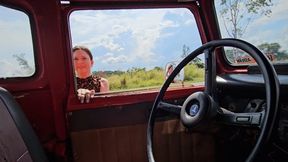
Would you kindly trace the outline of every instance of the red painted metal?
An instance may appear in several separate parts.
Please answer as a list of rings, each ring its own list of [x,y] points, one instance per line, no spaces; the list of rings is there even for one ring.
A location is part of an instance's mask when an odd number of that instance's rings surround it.
[[[98,0],[70,0],[70,5],[61,5],[60,0],[48,0],[44,1],[26,0],[1,0],[0,4],[13,8],[25,11],[29,16],[31,20],[37,66],[37,72],[33,77],[26,79],[12,79],[0,80],[0,85],[11,91],[25,112],[37,134],[40,138],[46,149],[58,156],[65,158],[65,142],[68,138],[66,115],[67,112],[79,110],[101,108],[109,106],[118,106],[129,105],[144,102],[153,102],[157,94],[157,90],[116,93],[98,96],[88,104],[81,104],[76,97],[72,64],[71,51],[71,43],[68,19],[69,14],[73,9],[88,8],[107,8],[145,8],[150,7],[154,8],[161,7],[183,7],[190,8],[194,13],[201,37],[203,43],[211,40],[220,38],[214,13],[212,9],[213,5],[211,0],[203,0],[199,2],[201,6],[197,6],[195,2],[171,0],[120,0],[110,0],[106,1]],[[166,95],[165,99],[177,99],[186,97],[193,92],[203,90],[204,86],[197,86],[169,90]],[[241,69],[229,66],[226,62],[222,55],[217,56],[218,73],[237,72],[245,72],[245,67]]]
[[[92,99],[90,103],[82,104],[80,102],[76,96],[75,94],[70,95],[68,105],[69,105],[67,111],[73,111],[87,109],[93,109],[106,107],[117,106],[122,106],[134,104],[144,102],[153,102],[158,94],[159,90],[148,90],[150,91],[146,91],[126,92],[114,93],[107,95],[102,95]],[[187,88],[180,88],[168,90],[166,94],[164,99],[176,99],[183,98],[187,97],[194,92],[199,91],[203,91],[205,87],[201,86],[196,86],[192,88],[191,87]]]

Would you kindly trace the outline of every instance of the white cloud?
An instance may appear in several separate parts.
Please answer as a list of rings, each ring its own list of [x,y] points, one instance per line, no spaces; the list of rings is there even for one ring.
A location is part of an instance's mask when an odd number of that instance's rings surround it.
[[[104,36],[94,37],[93,37],[84,41],[80,42],[79,43],[79,44],[88,46],[91,49],[98,47],[102,47],[101,46],[111,51],[120,51],[124,49],[123,47],[122,47],[118,44],[114,42],[113,37],[106,36],[102,35]]]
[[[20,11],[0,6],[0,45],[1,43],[0,54],[1,59],[0,62],[0,78],[7,77],[24,76],[28,76],[32,74],[21,67],[13,55],[19,55],[17,56],[23,55],[30,66],[34,69],[34,65],[33,49],[29,18],[27,15]]]
[[[267,42],[272,43],[276,42],[280,44],[281,45],[281,49],[279,50],[286,50],[286,51],[288,50],[288,46],[287,41],[288,43],[288,38],[286,34],[282,34],[284,33],[288,33],[288,27],[282,30],[271,30],[263,32],[260,33],[263,39],[260,40],[262,40],[261,43]]]
[[[129,61],[128,57],[124,55],[120,55],[116,56],[112,53],[108,53],[100,57],[96,57],[96,62],[99,61],[101,61],[103,63],[114,64],[123,63],[127,63],[127,61]]]
[[[185,21],[184,24],[186,25],[190,25],[194,23],[194,19],[189,19]]]
[[[102,11],[98,11],[96,15],[94,12],[83,11],[79,11],[74,14],[73,13],[71,17],[72,27],[72,33],[73,43],[74,45],[78,44],[85,45],[92,49],[94,48],[101,47],[101,46],[111,51],[111,52],[115,51],[119,51],[123,50],[123,47],[117,43],[116,43],[114,39],[120,34],[128,30],[123,26],[119,25],[114,25],[120,23],[117,23],[117,18],[112,18],[107,14],[103,14]]]
[[[279,37],[279,42],[282,42],[284,43],[281,43],[282,49],[283,50],[284,50],[288,51],[288,45],[287,41],[288,43],[288,38],[286,34],[281,34]],[[284,33],[288,33],[288,27],[282,32]]]
[[[251,24],[251,27],[256,27],[264,25],[272,21],[285,20],[287,20],[288,18],[287,10],[288,2],[287,0],[279,0],[279,2],[278,3],[274,3],[271,9],[272,13],[268,16],[263,16],[255,21]]]
[[[25,74],[23,74],[23,70],[19,67],[21,66],[15,66],[15,64],[6,60],[0,60],[1,67],[0,70],[0,78],[10,77],[17,76],[22,76],[24,75],[25,77]]]
[[[288,16],[287,11],[288,1],[286,0],[279,0],[278,2],[274,2],[274,4],[271,9],[272,12],[269,17],[265,16],[263,16],[256,20],[252,22],[248,28],[247,32],[248,40],[254,44],[260,44],[266,42],[277,42],[281,44],[283,50],[284,49],[288,49],[287,41],[288,39],[286,34],[282,34],[288,32],[287,21],[288,23]]]
[[[178,27],[173,21],[163,19],[166,13],[164,10],[151,10],[143,12],[139,12],[139,10],[132,10],[128,12],[117,12],[117,15],[108,13],[110,12],[97,11],[95,15],[93,12],[78,12],[72,13],[71,19],[72,25],[72,35],[73,39],[77,36],[73,42],[73,44],[81,44],[86,45],[90,48],[104,47],[112,53],[121,51],[125,50],[121,42],[117,41],[121,34],[126,33],[130,33],[133,40],[132,40],[135,45],[134,49],[125,55],[130,60],[137,60],[141,59],[142,61],[147,62],[154,61],[155,54],[153,51],[156,42],[160,37],[161,32],[165,29],[171,27]],[[128,59],[123,57],[124,55],[118,56],[110,57],[110,59],[105,59],[115,62],[119,61],[121,57],[121,59]]]
[[[0,50],[0,54],[1,58],[5,57],[9,55],[23,53],[32,54],[33,49],[32,42],[31,32],[30,28],[29,21],[28,19],[16,20],[14,21],[13,17],[11,21],[0,21],[0,36],[1,34],[0,42],[1,46]]]
[[[187,15],[192,16],[192,13],[189,9],[183,8],[181,10],[177,9],[173,9],[167,10],[167,14],[168,13],[174,14],[182,16],[187,16]],[[191,12],[191,15],[190,14],[186,14],[188,13]]]

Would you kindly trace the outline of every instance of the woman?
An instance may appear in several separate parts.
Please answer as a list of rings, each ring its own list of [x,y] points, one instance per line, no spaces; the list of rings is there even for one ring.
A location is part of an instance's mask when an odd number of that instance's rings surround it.
[[[96,92],[105,92],[109,91],[109,84],[107,79],[97,76],[92,74],[91,69],[94,63],[93,58],[91,51],[87,48],[83,46],[75,46],[73,49],[73,54],[74,68],[76,73],[78,97],[82,104],[85,100],[87,104]]]

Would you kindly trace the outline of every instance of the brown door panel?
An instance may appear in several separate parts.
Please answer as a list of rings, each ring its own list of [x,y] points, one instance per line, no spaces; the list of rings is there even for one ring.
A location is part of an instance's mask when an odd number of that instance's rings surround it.
[[[85,110],[70,112],[69,117],[70,133],[73,149],[73,154],[75,162],[143,162],[147,162],[146,145],[146,129],[149,112],[149,108],[153,107],[151,103],[143,103],[119,108],[116,107],[91,110]],[[187,131],[175,116],[172,116],[165,112],[160,114],[160,117],[155,126],[154,137],[155,154],[157,162],[184,162],[215,161],[214,154],[214,145],[213,134],[193,133]]]

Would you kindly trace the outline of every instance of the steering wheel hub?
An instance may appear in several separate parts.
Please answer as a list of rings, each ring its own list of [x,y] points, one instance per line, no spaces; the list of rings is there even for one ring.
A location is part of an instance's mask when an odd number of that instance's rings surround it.
[[[193,116],[197,115],[197,114],[199,111],[199,105],[195,103],[194,105],[193,103],[189,110],[189,115],[193,117]]]
[[[199,124],[199,122],[203,122],[204,120],[208,119],[207,115],[210,116],[208,112],[211,112],[212,110],[211,106],[212,104],[209,95],[204,92],[197,92],[192,94],[185,100],[185,101],[181,109],[181,111],[180,116],[181,120],[186,127],[193,127]]]

